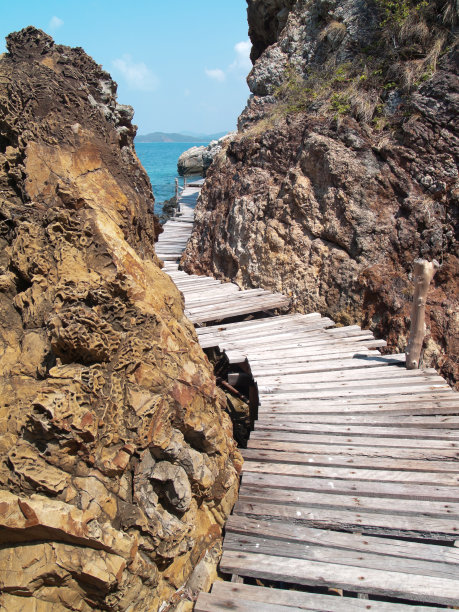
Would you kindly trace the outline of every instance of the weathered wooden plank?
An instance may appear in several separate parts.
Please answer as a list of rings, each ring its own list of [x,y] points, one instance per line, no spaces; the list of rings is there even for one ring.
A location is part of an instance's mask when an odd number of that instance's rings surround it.
[[[365,393],[365,389],[356,385],[355,388],[339,387],[335,387],[326,389],[316,389],[300,391],[294,391],[290,393],[284,391],[274,394],[260,393],[260,402],[271,399],[275,400],[293,400],[348,397],[358,397],[362,398],[369,397],[382,397],[394,395],[403,396],[430,391],[443,391],[448,392],[450,389],[446,382],[438,383],[432,383],[420,381],[398,387],[396,384],[394,387],[379,386],[375,387]]]
[[[243,449],[242,454],[245,460],[289,463],[298,464],[309,464],[340,467],[350,466],[354,468],[365,469],[374,469],[424,471],[428,468],[429,472],[458,472],[458,464],[456,460],[459,453],[454,452],[452,460],[446,461],[433,460],[424,452],[421,459],[412,459],[377,457],[370,457],[355,453],[349,456],[337,454],[330,452],[330,446],[327,452],[320,454],[314,454],[293,448],[292,444],[288,450],[272,448],[266,449],[264,444],[262,449],[252,448]]]
[[[179,280],[176,280],[175,284],[179,287],[183,288],[202,287],[209,287],[207,286],[216,287],[222,285],[221,281],[207,277],[190,276]]]
[[[441,388],[447,388],[444,379],[436,375],[424,375],[415,370],[411,370],[411,372],[417,372],[417,375],[405,377],[403,373],[395,374],[387,378],[373,379],[368,380],[364,378],[360,380],[344,380],[331,381],[287,383],[282,382],[273,384],[257,383],[260,395],[270,394],[283,395],[296,395],[303,394],[307,397],[311,392],[321,390],[335,390],[346,389],[353,390],[370,389],[372,392],[376,384],[378,389],[391,391],[398,388],[402,393],[405,387],[423,386]]]
[[[229,599],[227,595],[222,597],[206,593],[200,593],[193,609],[197,612],[221,612],[225,610],[230,610],[233,612],[261,612],[260,602],[239,598],[237,600]],[[295,610],[292,606],[263,602],[263,612],[291,612]],[[295,609],[300,610],[300,608]]]
[[[229,336],[225,333],[217,334],[219,333],[211,334],[199,335],[200,342],[213,340],[217,342],[223,347],[230,349],[236,349],[245,350],[251,345],[252,339],[256,340],[260,340],[260,345],[263,346],[267,335],[272,335],[273,343],[275,340],[275,336],[279,337],[283,337],[287,334],[293,333],[290,326],[285,326],[276,327],[271,327],[261,335],[261,331],[253,331],[250,338],[246,337],[248,332],[240,331],[231,332],[235,336]],[[305,336],[316,331],[320,332],[323,328],[325,324],[321,322],[308,324],[308,328],[301,333]],[[245,341],[240,340],[241,336]]]
[[[416,438],[416,440],[440,440],[459,441],[459,433],[457,430],[401,427],[394,426],[390,427],[386,426],[363,426],[351,424],[323,423],[317,423],[285,422],[280,417],[277,421],[269,422],[261,421],[257,422],[257,431],[265,430],[270,431],[278,430],[286,432],[307,433],[318,433],[322,434],[329,433],[335,436],[369,436],[391,438]]]
[[[213,321],[221,319],[228,318],[238,315],[248,314],[264,310],[278,308],[283,308],[287,305],[286,301],[274,296],[268,300],[264,298],[257,301],[253,300],[247,300],[246,303],[242,301],[238,304],[226,309],[219,309],[217,312],[215,309],[203,312],[201,311],[190,311],[187,315],[194,323],[203,323],[209,321]]]
[[[290,374],[286,372],[273,374],[265,373],[261,369],[256,375],[256,379],[259,386],[282,384],[296,384],[300,383],[304,384],[324,382],[351,381],[371,380],[376,381],[399,376],[406,372],[406,379],[415,378],[426,374],[426,370],[406,370],[402,364],[395,364],[393,365],[383,365],[377,364],[372,367],[357,367],[350,369],[343,369],[337,372],[326,369],[314,372],[294,373]],[[427,374],[436,375],[435,370],[429,370]]]
[[[326,362],[313,359],[307,359],[301,362],[295,361],[285,362],[278,362],[272,365],[266,364],[259,366],[251,364],[252,371],[254,375],[275,375],[273,376],[288,374],[340,371],[348,369],[357,368],[357,369],[379,367],[387,365],[403,365],[405,357],[404,355],[383,356],[379,354],[368,356],[362,355],[357,358],[341,359],[331,359]]]
[[[259,501],[253,502],[241,500],[235,504],[234,512],[239,515],[243,514],[251,517],[287,520],[319,528],[349,531],[357,531],[370,534],[381,534],[402,537],[410,537],[454,542],[459,533],[459,524],[457,518],[448,519],[422,515],[422,521],[418,516],[396,514],[387,512],[383,513],[372,512],[361,509],[357,511],[305,505],[284,505]]]
[[[280,419],[285,422],[316,423],[341,424],[350,424],[374,427],[389,426],[396,424],[399,428],[410,427],[417,427],[435,429],[459,429],[459,417],[455,415],[436,415],[433,410],[430,415],[422,416],[397,416],[396,420],[394,416],[388,415],[343,414],[337,415],[338,414],[297,413],[273,414],[263,412],[262,416],[258,420],[259,423],[264,422],[268,423]]]
[[[225,602],[247,600],[262,604],[266,603],[286,605],[290,607],[290,611],[298,609],[319,612],[369,612],[368,603],[354,598],[320,594],[288,589],[284,590],[247,585],[233,585],[227,582],[216,582],[211,592]],[[439,612],[442,608],[382,602],[371,600],[371,612]],[[204,609],[194,608],[198,612],[204,612]],[[259,607],[257,612],[261,612],[263,608]],[[211,612],[216,612],[217,608],[213,608]],[[243,607],[240,612],[245,611]]]
[[[244,483],[240,489],[239,500],[243,502],[281,504],[285,505],[302,506],[306,508],[321,507],[335,509],[346,509],[396,515],[422,515],[440,518],[446,518],[457,521],[459,526],[459,503],[424,500],[406,500],[398,499],[396,506],[392,498],[358,495],[360,494],[348,495],[337,494],[331,491],[312,492],[292,490],[286,490],[262,488]]]
[[[205,315],[212,314],[213,311],[218,311],[218,315],[225,313],[229,316],[235,316],[234,311],[237,309],[254,307],[259,308],[271,308],[279,306],[285,306],[287,302],[284,296],[278,296],[273,294],[269,295],[265,294],[258,296],[247,295],[242,291],[230,295],[225,306],[218,305],[214,305],[210,299],[208,305],[193,307],[189,309],[196,315]]]
[[[362,436],[344,436],[342,435],[334,436],[330,434],[316,434],[304,432],[303,433],[262,429],[258,430],[256,423],[256,428],[251,434],[252,439],[258,439],[284,441],[296,441],[304,443],[312,443],[329,444],[331,453],[333,450],[333,445],[337,444],[341,445],[345,443],[355,446],[382,446],[386,447],[448,449],[459,449],[459,444],[455,441],[446,439],[442,440],[430,439],[419,440],[415,438],[392,437]]]
[[[223,287],[211,292],[212,293],[205,292],[199,297],[190,298],[188,293],[184,293],[186,305],[189,310],[199,309],[201,305],[209,305],[213,307],[222,304],[226,306],[235,302],[235,301],[239,303],[241,299],[247,299],[247,295],[242,295],[240,291],[235,287],[236,291],[232,290],[228,291],[223,285]],[[267,295],[263,292],[259,292],[258,295],[261,296]],[[252,294],[252,297],[257,297],[257,295]]]
[[[378,340],[365,340],[361,341],[353,341],[346,342],[332,341],[319,343],[312,345],[288,348],[282,348],[274,352],[278,359],[294,359],[298,357],[304,358],[308,356],[310,357],[316,354],[321,354],[325,348],[327,353],[347,351],[353,350],[357,353],[359,349],[370,348],[375,348],[385,346],[385,342]],[[249,346],[247,349],[250,353],[251,359],[255,362],[273,359],[273,350],[268,348],[261,350],[252,350]]]
[[[366,481],[389,482],[423,483],[428,484],[435,482],[438,484],[450,486],[459,486],[459,473],[442,473],[429,471],[428,464],[424,472],[393,470],[377,470],[329,466],[300,465],[294,464],[260,462],[247,460],[244,464],[244,472],[254,472],[268,474],[284,474],[289,475],[317,477],[329,479],[366,480]]]
[[[295,321],[303,321],[307,323],[318,320],[322,318],[319,313],[312,313],[305,315],[295,313],[293,314],[287,314],[274,317],[264,317],[248,321],[229,323],[225,323],[224,325],[210,326],[199,330],[197,335],[204,335],[208,333],[221,332],[228,332],[232,330],[243,330],[247,332],[251,329],[255,328],[260,329],[263,327],[273,325],[277,325],[284,322]]]
[[[222,337],[222,340],[228,348],[243,348],[249,350],[254,353],[258,350],[275,347],[276,352],[281,349],[290,348],[297,348],[327,344],[328,345],[352,342],[359,342],[373,339],[372,333],[359,332],[359,334],[354,333],[348,337],[329,337],[319,321],[315,326],[305,330],[291,329],[278,330],[277,328],[273,328],[272,334],[256,335],[248,343],[245,333],[241,336],[230,338]]]
[[[190,283],[175,282],[177,287],[184,295],[193,294],[199,295],[206,296],[207,292],[211,295],[216,292],[223,289],[221,288],[225,287],[217,282],[204,281],[200,280],[198,281],[194,281]],[[228,287],[235,287],[232,285],[228,285]],[[238,289],[235,293],[239,292]]]
[[[226,342],[239,342],[242,337],[247,341],[258,341],[263,344],[270,332],[277,335],[286,334],[292,335],[297,334],[301,336],[307,337],[312,333],[317,333],[321,332],[328,326],[332,324],[331,320],[326,318],[308,321],[298,321],[298,320],[278,322],[276,317],[270,317],[270,321],[259,325],[252,326],[248,329],[240,328],[219,331],[212,333]],[[245,342],[243,346],[247,346],[250,342]],[[210,335],[209,334],[200,334],[202,335]]]
[[[249,297],[257,298],[261,296],[271,297],[271,294],[262,289],[250,290],[250,292],[240,290],[238,286],[228,283],[204,292],[200,292],[186,293],[186,297],[193,297],[193,302],[196,302],[196,306],[205,305],[210,302],[215,303],[219,302],[214,302],[215,298],[221,296],[227,292],[231,293],[231,296],[227,299],[235,300],[242,299],[246,299]]]
[[[224,325],[221,332],[216,326],[202,328],[202,331],[207,330],[207,333],[200,333],[199,338],[210,337],[217,337],[223,342],[238,342],[239,338],[244,338],[248,345],[252,339],[257,340],[264,340],[268,334],[297,333],[303,335],[323,330],[327,326],[333,324],[332,320],[326,319],[315,320],[300,322],[292,321],[276,322],[277,317],[270,317],[271,323],[263,323],[263,325],[255,325],[249,329],[239,328],[225,330]],[[255,321],[259,320],[264,321],[264,319],[256,319]]]
[[[297,366],[303,363],[311,363],[311,359],[317,366],[317,362],[328,362],[335,359],[353,359],[363,357],[367,358],[380,356],[379,351],[373,351],[364,347],[357,350],[352,347],[326,350],[325,348],[319,353],[312,355],[296,356],[290,359],[277,357],[273,353],[262,359],[258,358],[256,359],[250,358],[251,368],[255,366],[257,368],[271,366],[277,366],[281,363],[285,366],[292,364]]]
[[[290,522],[275,520],[275,521],[251,519],[243,515],[232,514],[229,518],[225,528],[227,532],[248,536],[255,535],[262,538],[280,541],[319,545],[337,549],[348,549],[353,551],[374,553],[386,557],[396,558],[398,557],[435,562],[444,566],[450,564],[454,566],[452,570],[456,575],[459,570],[459,548],[435,544],[429,544],[376,536],[317,529]]]
[[[206,289],[204,292],[202,289],[194,290],[187,290],[183,292],[188,302],[196,302],[199,300],[209,299],[211,298],[218,297],[229,294],[235,294],[239,292],[239,289],[236,285],[229,284],[225,285],[219,285],[214,288]]]
[[[434,377],[438,376],[437,372],[433,369],[421,370],[406,370],[403,363],[398,364],[394,363],[390,365],[377,365],[371,368],[365,367],[348,369],[344,369],[337,372],[325,370],[309,373],[294,373],[290,374],[285,371],[277,375],[263,373],[263,371],[257,375],[257,381],[259,385],[286,384],[298,384],[321,383],[343,381],[355,381],[370,380],[377,381],[385,379],[404,377],[406,380],[415,379],[419,377]]]
[[[159,246],[157,249],[158,253],[160,251],[164,253],[171,252],[175,252],[176,250],[183,249],[185,245],[186,247],[187,240],[184,240],[180,241],[176,239],[175,240],[163,241]]]
[[[321,329],[315,334],[303,332],[301,335],[293,333],[283,334],[279,334],[274,345],[274,338],[272,344],[267,336],[257,342],[244,343],[247,349],[253,353],[254,357],[258,354],[275,347],[276,352],[285,352],[296,349],[328,345],[328,346],[366,343],[369,342],[372,346],[375,342],[379,345],[380,341],[373,338],[372,334],[365,334],[361,331],[359,335],[353,335],[349,337],[340,337],[336,338],[327,336],[325,330]],[[242,342],[233,340],[234,345],[240,346]]]
[[[289,403],[285,402],[275,402],[263,401],[259,414],[269,416],[278,416],[282,418],[287,415],[303,415],[316,414],[320,411],[325,415],[365,415],[369,416],[418,415],[433,415],[458,414],[458,400],[448,392],[447,394],[430,394],[426,396],[418,394],[415,401],[394,396],[389,400],[382,398],[366,398],[365,403],[358,400],[335,401],[328,399],[311,401],[303,400]]]
[[[189,239],[189,235],[185,236],[172,236],[162,241],[157,245],[156,250],[157,253],[161,252],[170,251],[174,249],[183,251]]]
[[[459,396],[449,388],[443,389],[437,390],[422,390],[419,392],[411,392],[407,398],[406,394],[392,395],[389,397],[367,393],[364,400],[365,404],[378,404],[381,406],[387,403],[417,403],[421,402],[434,404],[436,401],[445,400],[457,406]],[[303,398],[271,396],[267,393],[263,398],[263,404],[278,408],[285,407],[300,407],[317,406],[326,407],[327,403],[334,405],[339,403],[340,405],[359,404],[364,402],[356,402],[355,398],[341,397],[307,398]]]
[[[180,242],[176,241],[172,241],[164,242],[156,249],[158,254],[161,253],[173,253],[182,251],[186,245],[187,240]]]
[[[332,491],[337,494],[356,494],[368,496],[383,496],[395,499],[412,499],[441,500],[455,503],[459,498],[459,487],[437,485],[433,479],[430,484],[424,484],[404,482],[364,481],[357,481],[353,479],[329,479],[282,474],[249,472],[243,471],[243,483],[267,487],[309,491]]]
[[[290,358],[284,358],[281,360],[273,354],[262,359],[255,359],[251,358],[251,367],[254,366],[256,368],[280,367],[280,363],[285,367],[291,368],[290,366],[314,363],[317,365],[317,362],[329,362],[338,359],[350,359],[369,358],[376,357],[380,355],[379,351],[367,349],[364,347],[357,351],[352,347],[336,351],[336,349],[326,350],[321,351],[320,354],[311,355],[297,356]]]
[[[458,566],[451,565],[429,561],[382,555],[377,553],[343,548],[339,549],[311,543],[307,544],[276,539],[269,539],[250,534],[241,535],[230,532],[226,535],[224,549],[228,551],[236,551],[314,561],[365,568],[384,570],[388,568],[393,571],[421,576],[427,576],[443,578],[454,580],[459,578]]]
[[[264,579],[316,586],[332,586],[350,591],[360,592],[427,602],[456,605],[459,600],[459,581],[436,577],[418,576],[385,570],[375,570],[356,568],[330,563],[324,563],[264,555],[229,551],[225,551],[220,566],[223,572],[258,577]]]
[[[158,252],[157,256],[158,254],[159,259],[166,261],[167,260],[175,261],[181,258],[181,254],[174,254],[170,255],[168,254],[164,255],[160,255]]]
[[[298,339],[298,333],[292,332],[290,329],[286,330],[275,328],[271,328],[270,337],[269,341],[266,337],[261,337],[254,334],[253,339],[247,339],[244,334],[239,338],[228,338],[223,335],[216,336],[220,345],[228,350],[247,350],[254,354],[257,351],[263,351],[271,349],[275,346],[279,349],[281,341],[283,347],[288,348],[293,347],[297,348],[303,346],[327,345],[332,345],[333,343],[325,340],[320,334],[324,326],[318,323],[310,326],[311,330],[302,332],[302,338]]]
[[[213,304],[211,299],[208,305],[198,306],[189,309],[195,314],[207,315],[212,313],[212,310],[218,310],[219,314],[228,313],[228,315],[232,315],[234,309],[253,307],[274,307],[279,304],[283,305],[287,304],[284,298],[273,295],[248,296],[241,292],[232,294],[228,296],[228,300],[225,306]]]
[[[423,460],[428,462],[429,467],[438,462],[450,462],[453,469],[458,470],[459,448],[439,449],[412,447],[386,447],[370,445],[366,446],[356,446],[345,444],[335,444],[331,447],[326,444],[305,443],[294,441],[281,441],[260,439],[251,437],[247,444],[248,449],[290,452],[300,452],[305,456],[314,455],[340,455],[352,458],[356,455],[356,461],[360,462],[366,458],[392,458],[396,460],[403,459]]]

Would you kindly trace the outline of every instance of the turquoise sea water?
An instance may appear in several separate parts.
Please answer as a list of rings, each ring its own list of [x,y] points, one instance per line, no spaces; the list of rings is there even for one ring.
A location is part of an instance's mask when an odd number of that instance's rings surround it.
[[[159,214],[162,208],[162,202],[172,197],[175,192],[175,178],[178,177],[177,168],[177,161],[179,156],[188,149],[194,146],[200,146],[204,144],[202,143],[135,143],[136,152],[150,179],[155,197],[155,212]],[[183,185],[183,179],[179,177],[180,185]]]

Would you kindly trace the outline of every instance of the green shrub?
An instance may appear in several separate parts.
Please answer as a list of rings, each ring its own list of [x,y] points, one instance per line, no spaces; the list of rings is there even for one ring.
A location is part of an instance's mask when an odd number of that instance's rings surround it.
[[[348,114],[352,107],[351,106],[349,98],[345,93],[335,93],[331,95],[330,105],[331,109],[335,112],[335,116],[344,115]]]
[[[409,17],[412,10],[418,11],[428,6],[427,0],[376,0],[376,3],[380,10],[381,14],[381,26],[402,26]]]

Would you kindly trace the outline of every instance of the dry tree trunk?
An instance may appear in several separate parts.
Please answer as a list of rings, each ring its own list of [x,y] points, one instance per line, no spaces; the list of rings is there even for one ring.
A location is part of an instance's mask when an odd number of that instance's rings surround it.
[[[422,259],[417,259],[414,263],[413,273],[414,281],[414,292],[411,315],[411,320],[410,335],[406,352],[406,369],[418,369],[419,365],[424,338],[426,333],[425,314],[426,299],[430,283],[439,267],[438,261],[429,262]]]

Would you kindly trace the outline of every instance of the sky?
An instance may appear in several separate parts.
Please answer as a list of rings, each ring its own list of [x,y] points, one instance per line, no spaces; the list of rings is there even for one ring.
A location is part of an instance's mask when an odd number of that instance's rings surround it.
[[[118,102],[133,105],[135,112],[134,122],[139,126],[138,134],[145,134],[153,131],[211,133],[235,130],[238,115],[242,112],[249,94],[246,77],[251,67],[245,0],[61,0],[0,0],[0,53],[6,51],[4,40],[7,34],[30,25],[40,28],[52,36],[56,43],[81,47],[109,72],[118,84]]]

